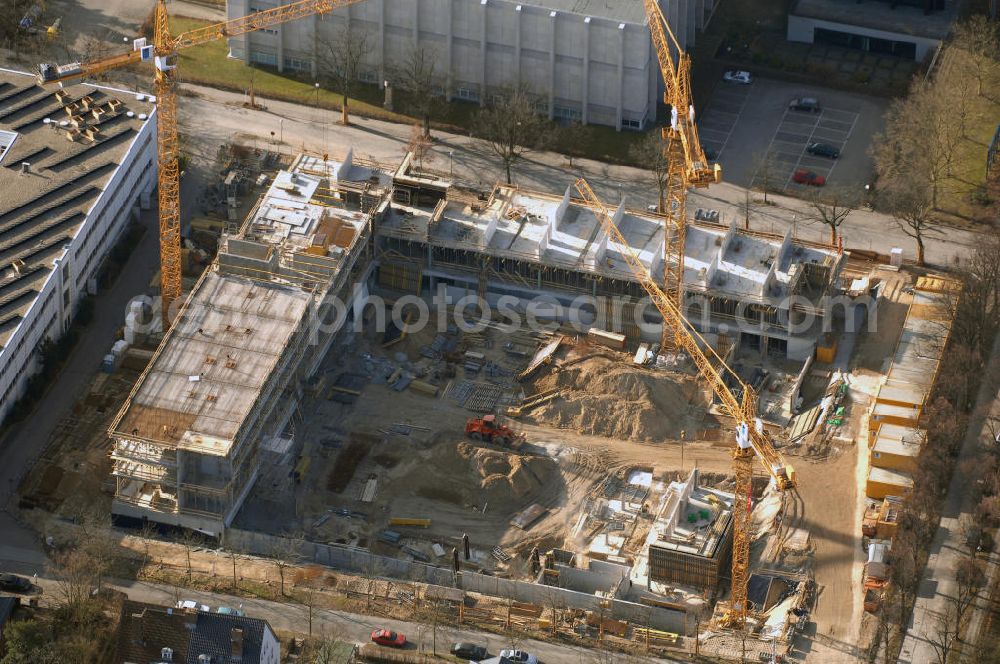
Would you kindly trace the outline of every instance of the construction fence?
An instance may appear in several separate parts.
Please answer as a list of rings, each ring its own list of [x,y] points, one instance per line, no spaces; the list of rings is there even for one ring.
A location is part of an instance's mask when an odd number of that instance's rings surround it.
[[[392,578],[446,587],[460,588],[464,591],[546,607],[556,606],[562,609],[576,609],[601,613],[607,618],[677,634],[689,634],[695,627],[694,618],[682,611],[616,599],[606,600],[596,595],[540,584],[501,578],[469,571],[454,573],[450,567],[439,567],[418,562],[373,554],[366,549],[344,545],[319,543],[306,540],[294,540],[301,560],[312,562],[335,569],[376,577]],[[230,528],[226,532],[224,543],[226,547],[250,554],[268,556],[275,552],[288,550],[288,538]]]

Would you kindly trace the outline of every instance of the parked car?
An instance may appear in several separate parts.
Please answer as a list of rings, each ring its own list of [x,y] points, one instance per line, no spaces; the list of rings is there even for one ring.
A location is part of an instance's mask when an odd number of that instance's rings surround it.
[[[371,641],[379,645],[400,648],[405,646],[407,642],[404,635],[387,629],[376,629],[371,634]]]
[[[840,153],[834,146],[824,143],[817,143],[819,142],[807,144],[806,151],[810,154],[835,159],[839,158]]]
[[[793,179],[795,183],[817,186],[823,186],[825,183],[825,178],[811,171],[803,170],[797,170],[793,175]]]
[[[500,658],[513,662],[516,664],[538,664],[538,660],[536,656],[530,654],[525,651],[519,650],[502,650],[499,654]]]
[[[10,592],[24,593],[30,591],[32,587],[32,583],[29,579],[10,573],[0,573],[0,589]]]
[[[210,612],[211,608],[207,605],[198,602],[193,600],[179,600],[176,604],[176,608],[187,609],[192,609],[205,612]]]
[[[789,104],[789,110],[808,112],[819,113],[821,110],[820,104],[818,99],[811,97],[800,97],[792,100]]]
[[[221,606],[216,609],[216,613],[224,615],[234,616],[238,617],[242,617],[246,615],[244,610],[239,609],[235,609],[231,607]]]
[[[724,73],[723,80],[727,82],[739,84],[748,85],[752,83],[752,76],[750,72],[743,70],[729,70]]]
[[[474,644],[462,642],[452,644],[450,651],[452,655],[461,659],[475,661],[479,661],[487,658],[488,652],[486,647]]]

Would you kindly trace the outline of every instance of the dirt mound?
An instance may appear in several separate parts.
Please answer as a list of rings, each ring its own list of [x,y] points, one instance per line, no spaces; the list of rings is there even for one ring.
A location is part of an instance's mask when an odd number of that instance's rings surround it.
[[[558,388],[562,391],[561,397],[540,407],[531,413],[536,423],[563,428],[570,428],[585,434],[649,441],[656,441],[678,437],[680,430],[693,429],[707,406],[694,379],[641,369],[624,363],[628,361],[599,356],[581,361],[539,378],[534,387],[536,391]]]
[[[473,472],[481,478],[479,485],[490,505],[500,509],[511,509],[521,504],[529,497],[539,492],[555,469],[553,460],[543,457],[525,457],[503,451],[477,447],[463,442],[458,445],[458,452],[461,457],[468,460]]]

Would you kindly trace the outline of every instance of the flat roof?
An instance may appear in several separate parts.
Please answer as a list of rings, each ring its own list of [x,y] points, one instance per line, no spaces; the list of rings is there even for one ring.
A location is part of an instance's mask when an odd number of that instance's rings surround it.
[[[880,431],[873,447],[873,451],[898,456],[903,456],[916,457],[919,453],[921,448],[921,444],[904,439],[890,438],[883,438]]]
[[[114,427],[114,434],[128,438],[150,440],[206,454],[222,456],[226,454],[293,334],[301,323],[311,300],[311,294],[303,289],[221,274],[211,267],[194,290],[182,314],[167,334]]]
[[[646,18],[643,3],[636,0],[535,0],[535,2],[526,2],[521,4],[562,12],[578,14],[582,16],[590,16],[639,24],[646,24]]]
[[[886,0],[878,2],[867,2],[860,6],[856,0],[799,0],[791,11],[791,15],[819,19],[848,25],[882,30],[899,34],[941,40],[947,36],[958,12],[958,2],[947,2],[945,10],[926,13],[922,7],[908,6]]]
[[[869,481],[892,485],[907,488],[912,488],[913,484],[912,476],[908,473],[894,470],[876,467],[871,467],[869,475]]]
[[[0,68],[0,192],[0,347],[6,346],[54,269],[54,263],[78,232],[89,211],[104,190],[155,105],[144,94],[141,102],[134,93],[86,83],[46,87],[38,86],[33,75]],[[30,164],[26,173],[22,173],[22,163]]]

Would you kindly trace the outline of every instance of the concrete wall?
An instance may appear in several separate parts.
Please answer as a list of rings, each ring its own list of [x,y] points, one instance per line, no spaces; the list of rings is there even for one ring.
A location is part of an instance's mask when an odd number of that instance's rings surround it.
[[[44,339],[57,340],[69,327],[77,307],[97,269],[126,226],[128,220],[139,207],[140,194],[149,194],[156,186],[156,115],[154,110],[135,136],[100,195],[91,207],[73,239],[66,244],[64,254],[55,261],[55,266],[19,326],[0,353],[0,421],[7,416],[11,407],[21,395],[27,381],[39,368],[36,352]]]
[[[500,87],[521,84],[541,96],[550,117],[640,130],[653,120],[663,85],[644,21],[632,22],[562,11],[554,12],[543,5],[504,0],[366,0],[321,18],[309,18],[229,40],[232,57],[316,76],[323,73],[316,60],[316,45],[335,39],[346,25],[366,35],[367,52],[358,77],[369,83],[393,82],[394,70],[418,48],[434,55],[441,73],[442,92],[449,97],[482,104]],[[692,43],[699,16],[704,20],[704,0],[660,1],[682,47]],[[278,0],[227,0],[228,17],[236,17],[278,5]]]
[[[812,18],[788,15],[787,39],[791,41],[813,43],[815,28],[823,28],[873,38],[914,43],[916,47],[915,60],[919,62],[923,60],[929,52],[938,46],[940,42],[934,39],[839,23]]]
[[[565,589],[468,572],[454,574],[451,569],[376,555],[365,549],[343,545],[331,545],[299,540],[299,550],[303,559],[345,571],[373,574],[383,577],[403,579],[448,587],[459,587],[466,591],[528,602],[548,607],[554,604],[562,608],[576,608],[586,610],[600,610],[601,597]],[[687,621],[687,613],[612,599],[611,609],[606,609],[608,617],[651,626],[656,629],[685,634],[695,627],[693,621]],[[229,527],[225,534],[225,546],[253,554],[268,555],[282,545],[284,538]]]

